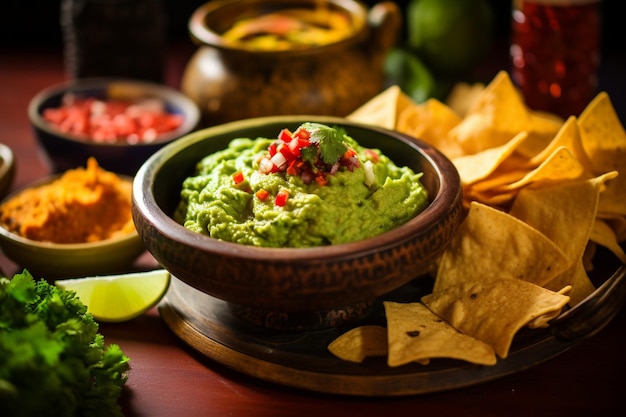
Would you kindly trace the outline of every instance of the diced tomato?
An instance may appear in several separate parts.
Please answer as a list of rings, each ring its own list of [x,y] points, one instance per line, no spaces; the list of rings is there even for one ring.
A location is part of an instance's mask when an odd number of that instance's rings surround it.
[[[278,139],[284,141],[282,142],[288,143],[292,140],[293,136],[293,135],[289,129],[285,128],[283,128],[280,132],[278,136]]]
[[[235,184],[239,184],[243,182],[246,179],[241,171],[236,171],[232,176],[232,178]]]
[[[277,152],[280,152],[285,158],[287,162],[294,160],[296,157],[287,144],[280,144],[277,148]]]
[[[299,175],[299,170],[297,166],[298,164],[298,160],[294,159],[289,164],[286,170],[286,174],[294,176]]]
[[[323,175],[318,175],[314,177],[317,184],[321,186],[324,186],[328,183]]]
[[[356,151],[351,148],[348,148],[346,152],[344,153],[343,158],[348,159],[356,155]]]
[[[307,141],[307,144],[311,136],[309,132],[305,129],[300,127],[294,132],[293,137]]]
[[[272,142],[274,143],[271,143],[268,149],[268,150],[270,157],[274,156],[276,154],[277,150],[277,146],[278,146],[277,142]]]
[[[284,190],[279,191],[275,199],[275,205],[281,207],[285,206],[289,196],[289,194],[288,190],[282,189]]]
[[[262,201],[265,201],[269,195],[269,192],[264,189],[259,189],[255,194],[258,199]]]
[[[366,158],[370,160],[374,163],[377,163],[379,160],[379,155],[374,151],[370,149],[365,149],[364,151]]]
[[[130,143],[148,142],[156,139],[158,135],[177,129],[184,121],[183,115],[164,113],[162,103],[158,106],[136,105],[130,102],[119,100],[102,100],[89,97],[83,99],[68,95],[63,98],[63,104],[57,108],[46,109],[42,114],[45,119],[60,131],[76,135],[99,142],[115,142],[126,141]]]

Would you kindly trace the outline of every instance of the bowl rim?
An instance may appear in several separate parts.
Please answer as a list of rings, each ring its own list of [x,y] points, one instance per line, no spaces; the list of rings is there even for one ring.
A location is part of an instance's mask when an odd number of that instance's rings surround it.
[[[425,234],[438,226],[436,221],[457,208],[461,200],[461,186],[459,174],[452,162],[433,146],[403,133],[376,126],[354,122],[342,117],[313,115],[261,116],[259,117],[235,121],[195,131],[155,152],[138,170],[133,183],[133,217],[138,210],[146,221],[154,226],[158,224],[159,233],[174,241],[222,256],[259,260],[285,262],[343,257],[377,252],[414,238],[416,235]],[[430,203],[424,210],[407,222],[387,232],[362,240],[335,245],[301,248],[281,248],[259,247],[216,239],[187,229],[173,219],[159,207],[151,191],[154,184],[153,177],[161,169],[170,153],[175,153],[188,146],[204,140],[209,135],[226,133],[236,128],[249,128],[270,123],[289,123],[300,122],[304,120],[362,128],[396,138],[415,148],[433,168],[440,180],[446,171],[448,175],[447,181],[439,181],[439,192],[430,198]]]
[[[10,189],[14,178],[16,161],[15,155],[12,149],[7,145],[3,143],[0,143],[0,179],[5,179],[8,181],[7,185]]]
[[[10,231],[0,221],[0,246],[10,241],[23,247],[30,247],[45,250],[71,251],[82,250],[95,250],[104,247],[135,240],[140,237],[136,229],[128,233],[93,242],[73,243],[62,243],[32,240]],[[4,198],[0,200],[0,206],[23,191],[35,187],[44,185],[53,181],[63,175],[63,173],[58,173],[45,176],[31,182],[15,189]],[[132,184],[133,178],[129,176],[115,173],[121,179]]]
[[[333,48],[340,47],[357,39],[363,38],[367,32],[368,19],[366,6],[359,0],[323,0],[341,9],[347,11],[354,20],[354,29],[351,35],[338,41],[328,44],[299,49],[274,50],[252,49],[229,44],[223,41],[223,36],[205,25],[205,19],[209,14],[227,6],[237,6],[242,7],[250,4],[252,5],[266,3],[266,0],[214,0],[201,5],[192,12],[187,25],[190,36],[197,41],[227,51],[236,51],[271,57],[277,55],[288,54],[292,56],[308,55]],[[288,5],[299,2],[290,0],[270,0],[274,3]],[[308,0],[310,4],[314,4],[320,0]]]
[[[201,117],[200,110],[195,102],[189,97],[180,91],[166,85],[139,79],[115,77],[91,77],[65,81],[51,85],[37,92],[30,100],[27,108],[27,112],[30,122],[37,128],[47,133],[71,142],[92,146],[107,148],[126,147],[130,146],[139,148],[165,144],[190,132],[197,127]],[[162,99],[168,103],[172,103],[181,110],[184,117],[183,123],[175,130],[159,135],[156,140],[149,142],[142,142],[132,145],[122,141],[113,143],[92,141],[62,132],[56,129],[41,116],[42,106],[45,101],[55,96],[61,96],[65,93],[73,90],[96,89],[106,91],[112,85],[128,85],[134,88],[138,87],[142,90]]]

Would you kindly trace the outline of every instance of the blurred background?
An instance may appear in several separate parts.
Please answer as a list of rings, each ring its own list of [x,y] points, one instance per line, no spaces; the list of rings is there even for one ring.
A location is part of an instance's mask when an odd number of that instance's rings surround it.
[[[22,0],[13,4],[10,11],[4,11],[0,16],[0,48],[5,50],[15,48],[36,51],[43,48],[63,50],[63,36],[60,23],[60,10],[61,0]],[[599,77],[599,89],[608,91],[622,120],[626,117],[626,84],[623,80],[623,74],[626,74],[626,37],[618,0],[603,0],[602,4],[601,63]],[[484,0],[491,14],[491,38],[486,46],[485,55],[471,70],[449,76],[447,81],[488,82],[499,69],[510,69],[509,48],[511,29],[511,19],[512,1],[502,0]],[[165,27],[168,45],[173,48],[181,48],[181,53],[191,53],[194,46],[189,37],[187,26],[189,18],[195,9],[206,2],[205,0],[161,0],[165,9],[166,21]],[[399,46],[403,46],[410,41],[410,30],[406,29],[411,25],[410,8],[412,0],[396,0],[404,14],[405,20]],[[442,86],[419,86],[429,95],[440,96],[445,95],[449,84]],[[406,65],[406,56],[396,56],[389,63],[391,72],[398,71],[399,66]],[[377,1],[367,0],[363,2],[373,6]],[[0,54],[0,67],[4,58]]]

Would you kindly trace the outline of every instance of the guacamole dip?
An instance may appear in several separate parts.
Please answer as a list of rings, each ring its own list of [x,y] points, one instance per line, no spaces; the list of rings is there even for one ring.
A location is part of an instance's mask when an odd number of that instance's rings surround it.
[[[426,207],[428,203],[427,192],[420,182],[421,173],[416,173],[407,167],[398,167],[378,150],[363,148],[343,130],[315,123],[305,123],[293,133],[283,128],[277,139],[259,138],[236,138],[231,141],[228,148],[205,157],[197,165],[195,174],[184,181],[180,203],[174,218],[190,230],[223,240],[242,244],[267,247],[309,247],[352,242],[374,236],[390,230],[406,222]]]

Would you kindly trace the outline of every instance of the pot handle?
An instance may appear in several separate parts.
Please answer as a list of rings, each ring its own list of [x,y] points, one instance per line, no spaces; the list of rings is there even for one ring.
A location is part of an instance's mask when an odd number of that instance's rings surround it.
[[[387,52],[396,44],[402,25],[402,14],[397,4],[392,1],[383,1],[372,6],[368,14],[368,21],[370,28],[369,45],[374,58],[382,59]]]

